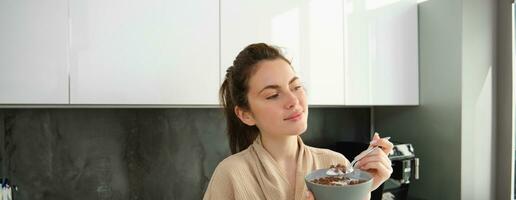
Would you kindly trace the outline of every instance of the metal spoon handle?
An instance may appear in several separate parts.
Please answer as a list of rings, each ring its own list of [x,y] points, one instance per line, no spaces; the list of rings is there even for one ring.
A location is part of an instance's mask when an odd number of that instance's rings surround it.
[[[370,147],[356,157],[355,158],[351,163],[351,167],[354,168],[354,166],[356,163],[358,161],[376,149],[381,148],[380,146],[373,146],[375,147]],[[380,138],[382,139],[386,139],[388,140],[392,137],[386,137],[384,138]]]
[[[369,148],[364,151],[364,152],[360,154],[356,157],[355,158],[351,163],[351,167],[355,167],[353,166],[357,163],[356,162],[360,160],[367,155],[376,149],[380,148],[378,146],[374,146],[376,147]]]

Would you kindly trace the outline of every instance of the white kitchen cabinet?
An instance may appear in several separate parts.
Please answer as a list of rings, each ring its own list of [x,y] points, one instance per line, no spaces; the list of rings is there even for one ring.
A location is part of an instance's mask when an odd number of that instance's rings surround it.
[[[0,1],[0,104],[68,104],[68,68],[67,64],[68,34],[68,9],[66,0],[49,0],[45,1],[33,0],[18,0],[14,1]]]
[[[280,1],[268,0],[257,1],[249,0],[221,0],[221,78],[224,78],[226,70],[231,65],[238,52],[251,43],[263,42],[275,45],[284,49],[288,59],[292,61],[292,65],[307,89],[308,98],[311,105],[343,105],[344,99],[343,38],[343,5],[342,0],[323,0],[319,1],[297,0]]]
[[[217,94],[221,79],[239,51],[251,43],[264,42],[276,45],[282,48],[306,87],[310,105],[415,105],[419,104],[418,75],[417,0],[321,0],[315,1],[303,0],[273,1],[229,0],[211,1],[207,0],[181,1],[152,0],[148,1],[52,0],[43,2],[32,0],[0,2],[0,61],[0,104],[36,104],[177,105],[181,106],[214,105],[218,104]]]
[[[363,105],[367,106],[380,105],[417,105],[419,93],[418,89],[417,0],[384,0],[380,1],[362,0],[281,1],[221,0],[221,79],[240,50],[251,43],[262,42],[273,44],[284,48],[288,59],[292,59],[292,65],[303,81],[307,90],[310,105]]]
[[[167,105],[215,105],[218,101],[217,95],[219,83],[219,6],[217,1],[205,0],[182,1],[176,0],[123,1],[81,0],[70,0],[71,39],[71,104],[78,104]]]
[[[418,39],[417,10],[417,0],[384,0],[380,1],[346,0],[344,18],[345,40],[345,73],[345,105],[419,105]]]

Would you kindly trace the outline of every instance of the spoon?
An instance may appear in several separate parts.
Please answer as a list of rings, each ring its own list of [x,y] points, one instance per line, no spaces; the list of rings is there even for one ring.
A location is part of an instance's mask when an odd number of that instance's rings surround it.
[[[367,155],[380,147],[376,146],[371,148],[366,149],[363,153],[359,154],[351,163],[349,167],[346,168],[346,172],[344,173],[350,173],[354,171],[355,166],[356,162],[357,162]]]
[[[379,146],[373,146],[375,147],[370,147],[356,157],[354,159],[346,169],[345,172],[340,171],[342,170],[336,169],[329,169],[326,173],[326,175],[334,176],[338,176],[353,172],[355,167],[356,162],[357,162],[366,156],[370,153],[379,148],[382,148]],[[390,138],[391,137],[386,137],[381,139],[385,139],[389,140]]]
[[[353,161],[351,162],[350,167],[346,168],[346,172],[344,173],[350,173],[354,171],[355,166],[356,162],[357,162],[366,156],[370,153],[379,148],[382,148],[379,146],[373,146],[375,147],[370,147],[356,157],[355,157]],[[386,138],[381,138],[384,139],[388,140],[391,138],[389,137],[384,137]]]

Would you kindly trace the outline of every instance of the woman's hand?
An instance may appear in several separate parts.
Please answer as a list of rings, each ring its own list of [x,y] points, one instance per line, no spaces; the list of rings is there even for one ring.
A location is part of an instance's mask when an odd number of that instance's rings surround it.
[[[378,146],[381,147],[373,151],[356,163],[356,167],[362,170],[365,170],[373,175],[373,182],[371,191],[376,189],[384,182],[389,178],[393,171],[390,159],[386,156],[391,152],[393,148],[393,144],[387,139],[381,139],[378,133],[375,133],[370,143],[370,147]]]
[[[307,190],[306,195],[306,200],[315,200],[315,199],[311,191],[309,190]]]

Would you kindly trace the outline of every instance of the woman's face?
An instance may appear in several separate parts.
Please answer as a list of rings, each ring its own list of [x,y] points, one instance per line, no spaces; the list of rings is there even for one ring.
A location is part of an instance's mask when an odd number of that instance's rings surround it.
[[[245,123],[249,125],[256,125],[262,134],[268,134],[272,136],[277,136],[300,135],[307,129],[307,120],[308,110],[304,88],[303,88],[299,79],[295,74],[290,65],[285,61],[281,59],[265,60],[258,63],[256,71],[249,80],[249,88],[247,96],[250,108],[250,111],[243,113],[248,117]]]

